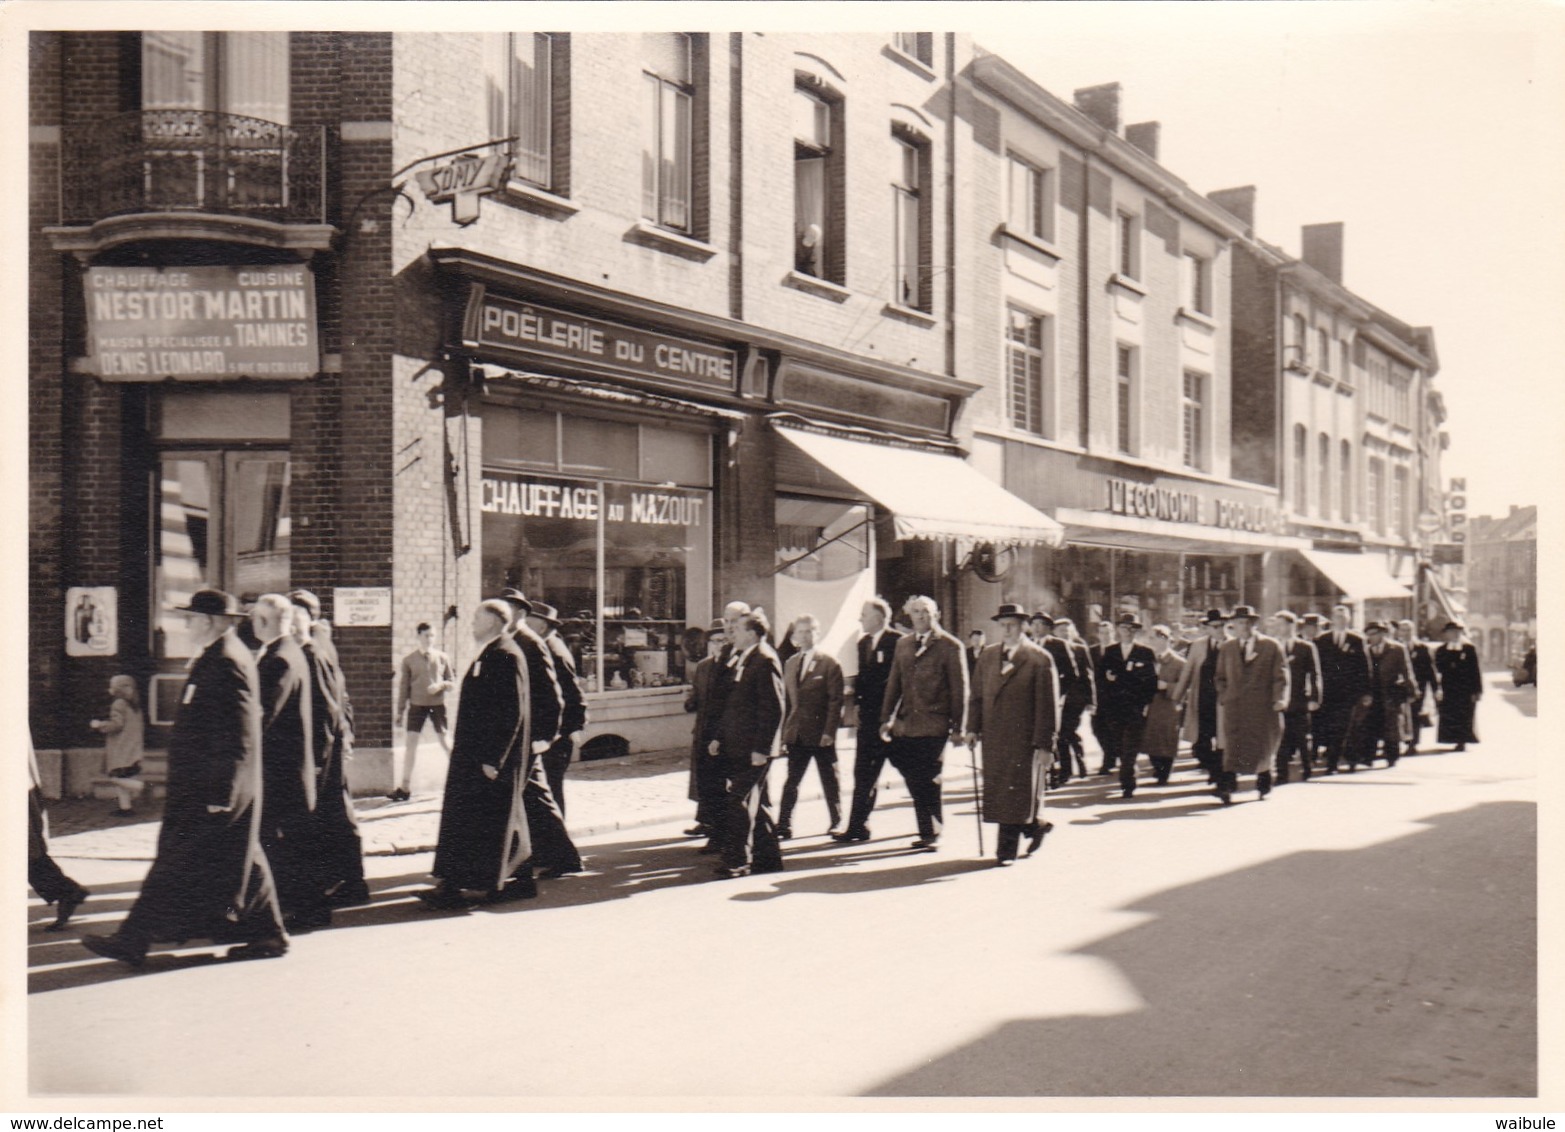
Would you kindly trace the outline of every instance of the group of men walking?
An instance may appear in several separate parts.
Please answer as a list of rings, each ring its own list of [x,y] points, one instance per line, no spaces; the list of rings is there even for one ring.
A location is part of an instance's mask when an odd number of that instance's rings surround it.
[[[879,596],[863,604],[852,675],[820,648],[818,619],[799,617],[776,649],[766,612],[736,600],[708,630],[707,654],[691,672],[691,796],[697,803],[696,826],[721,878],[780,871],[804,774],[816,765],[836,842],[866,842],[885,764],[899,771],[913,804],[917,851],[938,850],[943,830],[942,770],[949,747],[982,751],[980,817],[998,828],[995,860],[1003,867],[1037,851],[1052,826],[1042,818],[1045,788],[1087,773],[1080,724],[1089,715],[1104,757],[1099,774],[1117,773],[1124,798],[1136,791],[1138,756],[1149,756],[1157,782],[1168,783],[1182,733],[1222,803],[1230,804],[1244,774],[1263,797],[1298,765],[1300,774],[1349,772],[1381,755],[1392,765],[1415,746],[1423,699],[1432,692],[1440,711],[1439,740],[1461,749],[1476,739],[1472,716],[1482,689],[1476,651],[1453,621],[1437,647],[1413,640],[1411,623],[1351,630],[1351,608],[1338,605],[1328,621],[1280,611],[1265,636],[1253,607],[1208,612],[1195,641],[1122,613],[1088,648],[1068,620],[1005,603],[993,617],[1001,640],[967,649],[943,627],[934,600],[918,595],[905,603],[906,630],[893,627],[891,606]],[[351,705],[318,601],[309,591],[263,595],[247,610],[222,590],[202,590],[182,609],[197,645],[170,741],[167,803],[155,861],[129,914],[114,935],[82,937],[90,951],[137,966],[156,942],[232,942],[231,958],[268,958],[286,953],[289,932],[329,927],[333,909],[368,902],[360,844],[343,770],[353,739]],[[435,910],[531,898],[539,876],[563,877],[584,867],[564,823],[564,776],[587,721],[585,699],[554,607],[510,589],[476,606],[470,626],[477,652],[461,679],[433,869],[436,884],[419,898]],[[444,741],[444,695],[456,675],[420,625],[420,650],[404,663],[397,708],[408,712],[409,756],[393,799],[406,799],[417,732],[430,719]],[[852,795],[844,818],[835,743],[843,725],[855,731]],[[773,819],[767,780],[772,761],[788,762],[780,815]],[[250,643],[237,631],[248,617]]]

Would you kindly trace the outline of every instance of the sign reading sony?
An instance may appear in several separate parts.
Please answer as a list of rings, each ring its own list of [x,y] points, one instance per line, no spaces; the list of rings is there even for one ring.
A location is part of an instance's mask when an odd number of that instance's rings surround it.
[[[475,287],[468,309],[466,337],[471,345],[498,347],[559,360],[581,363],[595,370],[610,370],[684,384],[732,390],[739,368],[738,351],[707,345],[493,295]]]
[[[101,379],[120,381],[156,380],[169,377],[206,379],[247,377],[308,378],[319,371],[313,274],[303,264],[244,267],[212,266],[142,268],[90,267],[84,277],[90,367]]]

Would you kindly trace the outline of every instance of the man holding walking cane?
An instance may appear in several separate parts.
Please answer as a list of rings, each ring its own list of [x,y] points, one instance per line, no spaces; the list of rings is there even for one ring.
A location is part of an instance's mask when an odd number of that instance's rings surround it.
[[[975,668],[968,714],[967,742],[970,750],[983,741],[983,770],[981,818],[998,825],[996,863],[1003,868],[1015,863],[1021,835],[1029,836],[1028,857],[1038,849],[1052,825],[1041,819],[1044,777],[1052,759],[1059,711],[1059,685],[1055,666],[1048,652],[1025,638],[1026,611],[1018,603],[1003,604],[993,619],[1001,625],[1002,642],[984,649]]]

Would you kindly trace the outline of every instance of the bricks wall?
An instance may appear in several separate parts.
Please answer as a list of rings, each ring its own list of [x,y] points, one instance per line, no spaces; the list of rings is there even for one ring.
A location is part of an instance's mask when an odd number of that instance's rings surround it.
[[[1233,252],[1233,272],[1231,314],[1232,340],[1232,474],[1236,478],[1274,487],[1279,484],[1277,380],[1280,364],[1277,337],[1276,312],[1278,282],[1275,269],[1263,263],[1256,254],[1238,245]]]

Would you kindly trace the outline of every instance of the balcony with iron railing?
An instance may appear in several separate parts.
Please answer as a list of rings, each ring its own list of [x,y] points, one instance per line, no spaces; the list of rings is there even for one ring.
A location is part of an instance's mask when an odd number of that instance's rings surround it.
[[[178,109],[133,112],[61,129],[60,170],[60,223],[70,229],[139,226],[165,235],[201,235],[204,224],[211,235],[249,233],[259,242],[282,246],[321,247],[326,217],[326,134],[323,126],[288,126],[252,117],[209,111]],[[184,222],[171,226],[166,220],[176,215]]]

